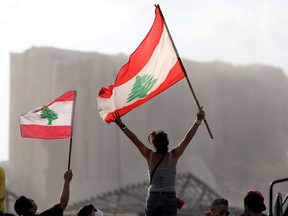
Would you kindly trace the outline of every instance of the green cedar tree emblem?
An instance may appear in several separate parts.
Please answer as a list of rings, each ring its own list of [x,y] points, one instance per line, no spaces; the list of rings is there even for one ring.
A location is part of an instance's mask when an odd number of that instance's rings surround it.
[[[153,75],[146,75],[148,74],[141,76],[138,75],[137,74],[135,84],[134,82],[133,87],[128,97],[126,102],[129,102],[137,98],[144,98],[147,96],[147,92],[152,88],[155,83],[156,83],[157,79],[152,76]]]
[[[42,110],[40,116],[40,118],[44,119],[48,119],[48,124],[46,125],[52,125],[52,121],[58,119],[58,114],[56,113],[52,110],[48,108],[46,108]]]

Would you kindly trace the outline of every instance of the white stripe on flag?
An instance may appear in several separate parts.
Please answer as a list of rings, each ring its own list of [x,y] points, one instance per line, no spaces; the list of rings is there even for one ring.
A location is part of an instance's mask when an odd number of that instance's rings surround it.
[[[58,114],[58,119],[56,119],[52,121],[52,125],[48,125],[49,126],[62,126],[66,125],[70,126],[71,124],[71,114],[73,103],[73,101],[67,101],[63,102],[56,102],[50,105],[48,108],[52,110],[57,114]],[[33,110],[26,114],[21,115],[20,118],[20,124],[27,125],[27,124],[40,125],[46,125],[47,127],[48,122],[48,120],[40,117],[41,111],[35,112],[36,111],[40,109],[41,108],[38,108]]]

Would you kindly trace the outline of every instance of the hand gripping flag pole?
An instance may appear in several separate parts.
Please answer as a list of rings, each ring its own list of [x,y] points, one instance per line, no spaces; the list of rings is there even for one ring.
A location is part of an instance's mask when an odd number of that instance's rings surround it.
[[[180,63],[182,69],[185,74],[185,77],[188,83],[188,85],[194,98],[199,109],[203,107],[200,106],[200,104],[193,89],[190,81],[185,68],[179,55],[173,40],[168,27],[166,23],[165,19],[159,5],[158,4],[154,6],[157,8],[158,8],[162,18],[164,20],[164,24],[167,30],[168,34],[173,46],[175,52]],[[204,120],[204,121],[209,134],[212,140],[214,138],[211,131],[207,121],[205,117]]]

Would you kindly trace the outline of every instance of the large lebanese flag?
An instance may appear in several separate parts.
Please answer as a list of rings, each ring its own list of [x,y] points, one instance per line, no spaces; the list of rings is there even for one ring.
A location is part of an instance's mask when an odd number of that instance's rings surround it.
[[[76,94],[76,91],[69,91],[64,94],[49,104],[39,108],[34,109],[28,113],[24,114],[20,116],[20,123],[21,137],[26,138],[53,139],[59,139],[71,137],[72,129],[73,107]]]
[[[140,45],[131,55],[128,62],[120,70],[114,84],[106,88],[101,89],[97,98],[99,112],[104,121],[108,123],[114,120],[113,113],[117,111],[121,116],[142,104],[146,102],[185,77],[185,72],[183,67],[181,67],[181,61],[176,52],[174,45],[167,28],[159,5],[156,5],[155,13],[156,13],[154,22],[150,30]]]

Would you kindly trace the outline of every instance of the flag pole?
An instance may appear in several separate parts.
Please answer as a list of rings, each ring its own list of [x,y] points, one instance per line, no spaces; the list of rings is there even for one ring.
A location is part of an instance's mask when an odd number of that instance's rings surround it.
[[[72,149],[72,140],[73,136],[74,120],[74,113],[75,109],[76,99],[77,92],[75,90],[74,92],[74,96],[73,105],[72,112],[71,127],[71,133],[70,140],[69,151],[68,166],[68,170],[70,170],[71,157]]]
[[[188,85],[194,98],[199,109],[201,108],[200,104],[192,87],[191,83],[189,79],[185,68],[179,55],[173,40],[167,25],[164,17],[161,10],[160,6],[158,4],[154,6],[157,8],[159,8],[160,16],[161,14],[163,21],[164,19],[164,24],[167,30],[168,34],[173,46],[175,52],[180,64],[182,69],[185,74],[185,77],[188,83]],[[204,120],[204,121],[209,134],[211,138],[212,140],[213,138],[213,136],[207,121],[205,117]]]

